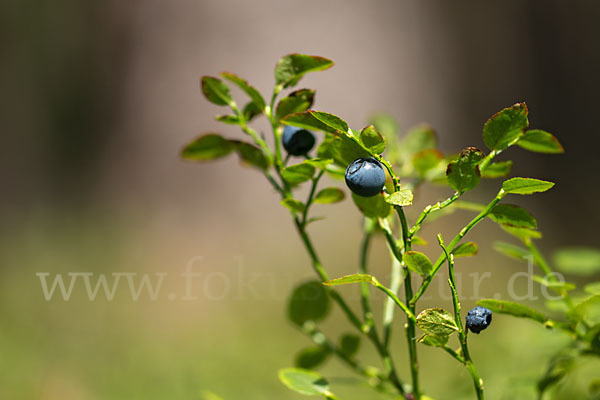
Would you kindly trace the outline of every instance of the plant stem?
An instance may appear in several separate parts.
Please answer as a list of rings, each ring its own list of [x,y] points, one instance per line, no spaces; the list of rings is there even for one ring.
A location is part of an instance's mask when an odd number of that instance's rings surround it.
[[[242,112],[240,111],[235,103],[231,103],[230,106],[232,110],[237,117],[240,122],[240,126],[243,131],[250,136],[253,140],[263,151],[268,160],[272,162],[273,160],[273,155],[268,145],[262,137],[253,129],[247,125],[247,122]]]
[[[321,170],[318,175],[314,178],[313,178],[311,187],[308,198],[307,199],[302,216],[302,225],[304,229],[306,227],[308,211],[314,199],[315,192],[319,181],[323,175],[325,170]]]
[[[370,284],[366,282],[361,282],[361,301],[365,323],[369,330],[376,330],[370,303]],[[359,269],[359,273],[364,274],[368,274],[368,270],[367,266],[368,262],[368,252],[372,237],[372,230],[369,229],[365,231],[361,247]]]
[[[454,237],[447,247],[450,254],[466,234],[478,223],[485,218],[497,203],[501,201],[505,194],[504,190],[500,189],[500,190],[494,199],[475,217]],[[412,298],[409,303],[409,306],[414,306],[418,300],[424,293],[438,271],[444,262],[446,258],[444,254],[441,254],[435,263],[432,272],[424,280],[417,292]]]
[[[374,329],[369,329],[365,332],[364,325],[346,303],[338,292],[328,287],[328,292],[333,299],[340,307],[352,325],[360,331],[368,336],[374,344],[380,356],[382,357],[387,374],[387,378],[396,388],[400,394],[404,395],[405,391],[402,383],[398,376],[392,359],[387,349],[382,344]],[[322,170],[318,177],[314,179],[310,194],[304,210],[302,220],[297,216],[294,217],[295,226],[310,257],[312,262],[313,268],[322,282],[327,281],[328,277],[318,257],[306,230],[307,213],[312,201],[316,187],[318,181],[324,172]],[[266,113],[271,123],[274,135],[276,152],[275,158],[274,167],[283,185],[282,189],[268,173],[267,178],[281,194],[283,198],[292,198],[290,187],[282,177],[281,172],[282,167],[281,160],[280,139],[277,131],[278,127],[278,123],[273,116],[273,108],[277,95],[283,88],[276,85],[272,96],[270,106],[265,109]]]
[[[448,264],[449,272],[449,280],[448,280],[452,295],[455,322],[459,330],[458,333],[463,356],[463,362],[471,374],[478,400],[484,400],[483,383],[470,356],[467,341],[467,333],[462,323],[460,303],[458,294],[456,288],[454,269],[454,259],[453,255],[449,253],[443,242],[441,235],[438,235],[438,240]],[[448,352],[448,348],[444,350]]]
[[[415,311],[415,306],[406,305],[400,301],[394,292],[381,285],[377,287],[386,293],[407,315],[406,331],[407,344],[409,351],[410,368],[411,372],[412,392],[416,399],[420,399],[420,395],[418,373],[418,368],[415,327],[416,319],[414,315]],[[379,225],[383,231],[391,251],[398,262],[402,265],[403,255],[401,251],[396,244],[394,237],[388,225],[385,220],[379,219]],[[405,251],[410,250],[411,244],[408,234],[407,222],[402,207],[395,207],[401,222],[402,228],[402,235]],[[404,266],[403,268],[404,274],[405,294],[407,302],[412,298],[412,285],[410,271]]]
[[[311,241],[302,224],[299,218],[295,217],[294,219],[297,230],[310,257],[312,262],[313,268],[322,282],[329,280],[329,278],[322,265],[315,251]],[[340,306],[353,326],[362,331],[362,323],[346,303],[338,292],[332,289],[328,289],[331,296]]]
[[[276,85],[274,88],[270,103],[265,109],[265,113],[271,124],[274,138],[275,158],[275,164],[279,169],[282,162],[282,156],[280,140],[280,136],[278,130],[279,122],[275,118],[274,112],[275,102],[279,92],[284,88],[280,85]]]
[[[423,211],[417,220],[414,226],[410,229],[409,233],[409,237],[412,238],[421,227],[421,226],[424,221],[428,216],[432,212],[440,210],[449,206],[457,200],[463,193],[457,192],[450,197],[442,202],[439,202],[434,205],[427,206]]]
[[[389,348],[392,326],[395,310],[395,302],[388,296],[384,307],[383,324],[383,344],[385,348]],[[391,254],[392,261],[390,285],[390,290],[397,295],[399,289],[402,281],[402,268],[400,262]]]
[[[361,297],[365,321],[365,325],[368,330],[367,334],[373,342],[378,352],[382,358],[386,369],[386,373],[389,379],[400,392],[402,394],[404,394],[404,388],[397,375],[394,363],[388,350],[388,346],[380,341],[374,321],[370,303],[370,284],[362,281],[361,286]],[[361,249],[359,272],[363,274],[367,274],[368,270],[367,266],[368,252],[372,237],[372,229],[366,230]]]
[[[409,350],[410,367],[412,382],[412,392],[416,400],[420,400],[419,369],[417,356],[416,337],[415,329],[416,325],[416,318],[414,317],[416,306],[409,303],[413,295],[412,283],[410,270],[404,265],[404,276],[405,300],[408,304],[408,308],[413,317],[407,319],[406,329],[406,337]],[[401,222],[402,238],[404,246],[404,252],[411,250],[411,238],[409,235],[408,225],[402,206],[396,206],[395,208]],[[408,317],[410,314],[405,311]],[[402,265],[402,260],[398,260]]]

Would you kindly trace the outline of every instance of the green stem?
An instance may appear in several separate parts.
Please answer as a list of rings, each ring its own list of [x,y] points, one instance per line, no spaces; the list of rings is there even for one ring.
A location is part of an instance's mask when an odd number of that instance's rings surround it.
[[[265,113],[271,124],[274,137],[275,159],[275,164],[279,167],[282,162],[282,156],[280,139],[280,135],[278,130],[279,126],[279,122],[275,120],[274,112],[275,102],[279,92],[284,88],[280,85],[276,85],[273,92],[270,103],[265,109]]]
[[[445,345],[441,348],[445,351],[458,361],[463,364],[465,364],[465,361],[463,357],[459,355],[456,351],[450,348],[449,346]]]
[[[369,330],[374,330],[376,329],[370,303],[370,284],[366,282],[361,282],[361,302],[363,309],[365,324]],[[372,237],[372,230],[367,230],[365,232],[361,248],[360,256],[359,273],[364,274],[368,274],[367,262],[368,256],[368,251]]]
[[[388,296],[384,307],[383,324],[383,344],[385,348],[389,348],[392,326],[395,310],[395,302]],[[397,294],[401,285],[402,279],[402,267],[399,261],[391,254],[392,261],[390,285],[390,290],[395,294]]]
[[[460,303],[458,294],[456,288],[454,269],[454,258],[452,254],[451,255],[443,242],[441,235],[438,235],[438,240],[448,264],[449,274],[449,280],[448,280],[452,295],[455,322],[458,328],[459,339],[463,356],[463,362],[469,371],[471,375],[478,400],[484,400],[483,383],[470,356],[467,341],[467,334],[462,323]],[[448,348],[444,350],[448,352]]]
[[[375,285],[377,288],[385,293],[403,310],[407,317],[408,321],[414,324],[416,323],[416,318],[414,314],[407,305],[402,302],[390,289],[381,284],[377,282]]]
[[[406,337],[409,350],[410,367],[412,382],[412,392],[417,400],[420,400],[420,396],[419,374],[416,341],[416,319],[414,316],[416,306],[409,304],[408,308],[413,318],[408,318],[406,326]],[[404,252],[411,250],[411,238],[409,234],[407,221],[402,207],[396,206],[395,208],[401,222],[402,238],[404,246]],[[404,276],[405,298],[407,304],[412,299],[413,295],[412,283],[410,270],[404,265]]]
[[[374,321],[370,303],[370,284],[362,281],[361,286],[361,297],[365,322],[365,326],[368,330],[367,334],[369,336],[383,360],[387,376],[394,386],[398,389],[401,394],[405,394],[402,382],[398,378],[394,363],[388,350],[388,346],[384,344],[380,341]],[[368,274],[368,251],[372,237],[372,229],[366,230],[361,249],[359,272],[363,274]]]
[[[321,170],[318,175],[314,178],[313,178],[311,187],[308,198],[307,199],[302,216],[302,225],[304,229],[306,227],[308,211],[314,199],[314,197],[319,180],[320,180],[324,173],[324,170]]]
[[[436,204],[427,206],[423,211],[417,220],[414,226],[410,229],[409,233],[409,237],[412,238],[421,227],[422,224],[425,220],[431,213],[445,208],[449,206],[459,199],[462,194],[461,192],[456,192],[450,197],[442,202],[437,202]]]
[[[400,301],[393,291],[380,285],[378,288],[383,291],[404,311],[407,316],[407,322],[405,331],[409,350],[410,370],[411,370],[412,392],[416,399],[420,399],[420,394],[418,374],[418,368],[415,327],[416,323],[415,312],[415,305],[406,305]],[[391,251],[398,262],[402,265],[403,256],[401,251],[397,246],[390,228],[385,220],[379,219],[379,225],[383,231]],[[397,206],[396,210],[402,226],[402,235],[405,252],[411,249],[411,242],[408,233],[407,222],[402,207]],[[412,285],[410,271],[405,267],[403,268],[404,274],[405,292],[407,302],[412,298]]]
[[[479,163],[479,167],[480,171],[483,171],[490,163],[496,156],[502,152],[502,150],[493,150]]]
[[[496,204],[501,201],[505,194],[504,190],[502,188],[493,200],[475,217],[454,237],[447,247],[450,253],[451,253],[466,234],[483,219],[486,217]],[[422,284],[415,295],[412,298],[409,303],[410,306],[414,306],[418,300],[424,293],[430,284],[444,262],[446,258],[444,254],[441,254],[435,263],[432,272],[424,279]]]

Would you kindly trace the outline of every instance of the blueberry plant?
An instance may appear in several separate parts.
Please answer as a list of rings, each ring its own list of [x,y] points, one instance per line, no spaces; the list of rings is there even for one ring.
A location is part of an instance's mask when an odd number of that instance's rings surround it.
[[[486,204],[463,201],[462,195],[478,186],[481,179],[505,178],[511,173],[512,161],[497,161],[496,157],[515,146],[538,153],[563,153],[563,147],[551,133],[530,128],[526,103],[517,103],[494,114],[483,126],[483,140],[489,152],[469,146],[456,155],[445,155],[437,149],[436,134],[427,126],[418,126],[400,137],[393,118],[380,114],[361,130],[353,130],[341,117],[312,109],[316,91],[309,89],[292,90],[306,73],[329,69],[334,63],[324,57],[290,54],[280,59],[275,66],[275,86],[269,102],[244,79],[226,71],[218,77],[204,76],[201,80],[202,93],[211,102],[230,111],[215,118],[220,122],[240,127],[248,140],[229,139],[215,133],[204,134],[183,147],[182,158],[191,161],[207,161],[237,153],[243,163],[259,170],[281,198],[281,204],[290,211],[293,223],[308,254],[317,279],[297,286],[291,295],[288,306],[288,318],[315,343],[297,354],[295,367],[281,370],[278,377],[289,388],[303,394],[336,399],[327,380],[315,370],[329,357],[337,357],[374,389],[395,398],[429,400],[419,378],[418,347],[424,345],[437,347],[465,367],[472,378],[476,399],[484,399],[484,386],[469,350],[469,332],[478,334],[490,326],[493,313],[529,319],[570,337],[570,344],[553,358],[537,386],[540,398],[575,368],[578,357],[600,357],[600,282],[588,283],[583,290],[559,278],[534,242],[541,237],[535,218],[522,207],[505,203],[504,199],[548,191],[555,183],[527,177],[513,177],[502,181],[495,196]],[[483,299],[463,317],[454,274],[455,259],[476,255],[478,244],[462,240],[486,217],[495,222],[507,233],[521,242],[521,246],[499,242],[495,246],[501,253],[514,258],[531,260],[543,274],[532,278],[555,293],[559,300],[549,301],[547,313],[507,300]],[[319,188],[325,174],[334,180],[345,180],[353,201],[364,218],[364,235],[357,269],[340,278],[331,279],[321,262],[308,228],[319,219],[310,214],[313,204],[333,204],[345,199],[345,191],[336,186]],[[428,244],[418,235],[423,225],[456,209],[469,210],[475,214],[448,243],[438,234],[439,257],[433,261],[412,247]],[[554,264],[561,272],[590,277],[600,271],[600,253],[594,249],[568,248],[555,253]],[[453,309],[431,308],[419,309],[419,302],[444,264],[449,270],[448,288],[452,297]],[[391,264],[388,283],[384,284],[368,271],[368,252],[374,234],[382,234],[389,249]],[[425,207],[410,224],[404,210],[412,205],[413,193],[426,183],[443,184],[451,189],[449,197]],[[406,356],[410,378],[400,377],[396,367],[397,357],[391,353],[392,327],[398,308],[405,319]],[[331,302],[338,306],[354,330],[334,340],[319,328],[319,323],[329,314]],[[362,338],[371,342],[381,361],[381,368],[364,365],[356,356]],[[361,312],[352,309],[335,286],[360,283]],[[386,294],[382,321],[375,321],[371,300],[372,287]],[[272,131],[269,139],[250,125],[260,115],[266,116]],[[229,84],[237,85],[249,98],[242,107],[231,97]],[[304,183],[309,185],[307,198],[300,199],[297,191]],[[454,334],[459,346],[455,349],[448,342]],[[590,390],[599,390],[600,383],[591,382]]]

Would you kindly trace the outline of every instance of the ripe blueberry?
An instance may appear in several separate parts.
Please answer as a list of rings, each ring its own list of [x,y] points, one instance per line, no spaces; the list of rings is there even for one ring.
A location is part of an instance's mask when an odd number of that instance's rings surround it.
[[[466,320],[466,324],[468,329],[477,334],[488,327],[492,320],[492,311],[484,307],[478,306],[472,309],[467,313]]]
[[[345,174],[345,182],[352,192],[360,196],[369,197],[376,195],[382,191],[386,180],[385,173],[380,163],[373,158],[359,158],[351,163],[347,168]]]
[[[306,154],[312,149],[315,143],[315,136],[308,130],[290,126],[285,126],[282,138],[282,142],[285,149],[289,154],[297,156]]]

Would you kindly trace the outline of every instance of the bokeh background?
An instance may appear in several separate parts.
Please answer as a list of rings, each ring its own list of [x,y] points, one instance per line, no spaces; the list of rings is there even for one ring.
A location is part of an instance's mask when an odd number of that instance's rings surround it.
[[[528,101],[531,125],[553,132],[566,147],[566,155],[548,157],[511,149],[515,174],[557,181],[553,191],[517,201],[535,214],[546,237],[540,244],[545,252],[570,244],[598,245],[597,172],[599,168],[597,118],[600,87],[600,4],[584,0],[474,1],[354,1],[188,0],[80,1],[4,0],[0,8],[0,110],[3,144],[0,148],[0,399],[200,399],[207,389],[227,399],[301,398],[278,383],[275,371],[292,364],[296,350],[311,343],[285,319],[286,295],[295,284],[313,276],[286,210],[261,176],[230,157],[208,165],[193,165],[177,159],[183,144],[202,132],[215,131],[241,138],[242,134],[213,120],[222,110],[204,100],[199,89],[199,76],[229,70],[246,78],[264,93],[271,93],[274,63],[282,55],[293,52],[322,55],[337,62],[332,70],[306,76],[300,86],[318,89],[315,108],[342,116],[356,128],[362,127],[373,112],[384,111],[396,116],[402,128],[426,121],[437,129],[442,149],[451,153],[470,145],[482,147],[481,128],[491,114],[518,101]],[[470,342],[490,399],[535,399],[532,383],[543,372],[546,360],[566,339],[526,321],[497,317],[492,328]],[[111,302],[101,294],[91,302],[79,282],[68,302],[57,296],[46,302],[37,272],[52,274],[73,272],[149,274],[154,283],[158,272],[168,274],[155,302],[145,292],[134,302],[124,280]],[[351,201],[316,210],[329,218],[310,228],[331,276],[355,271],[362,220]],[[480,244],[481,254],[458,265],[466,282],[471,271],[492,272],[475,296],[464,283],[465,308],[472,306],[476,297],[506,296],[506,279],[525,265],[493,253],[491,236],[510,241],[492,223],[483,223],[471,236]],[[427,393],[437,399],[473,398],[469,374],[444,353],[421,346],[421,364]],[[337,378],[352,374],[333,359],[323,368],[341,398],[377,398],[364,388],[345,385]],[[390,266],[383,240],[376,241],[371,257],[374,274],[385,278]],[[458,212],[424,233],[432,240],[439,229],[448,236],[470,217]],[[556,398],[586,398],[583,372],[557,392]],[[408,378],[403,332],[397,324],[394,352],[403,378]],[[185,286],[181,276],[190,260],[195,260],[194,301],[184,301]],[[411,217],[418,208],[448,195],[448,190],[433,188],[419,194]],[[323,328],[334,336],[346,330],[337,309]],[[470,199],[485,200],[494,192],[498,182],[488,182]],[[372,347],[364,342],[360,356],[378,366]],[[436,295],[424,305],[449,305]],[[358,307],[356,292],[349,288],[343,290]]]

